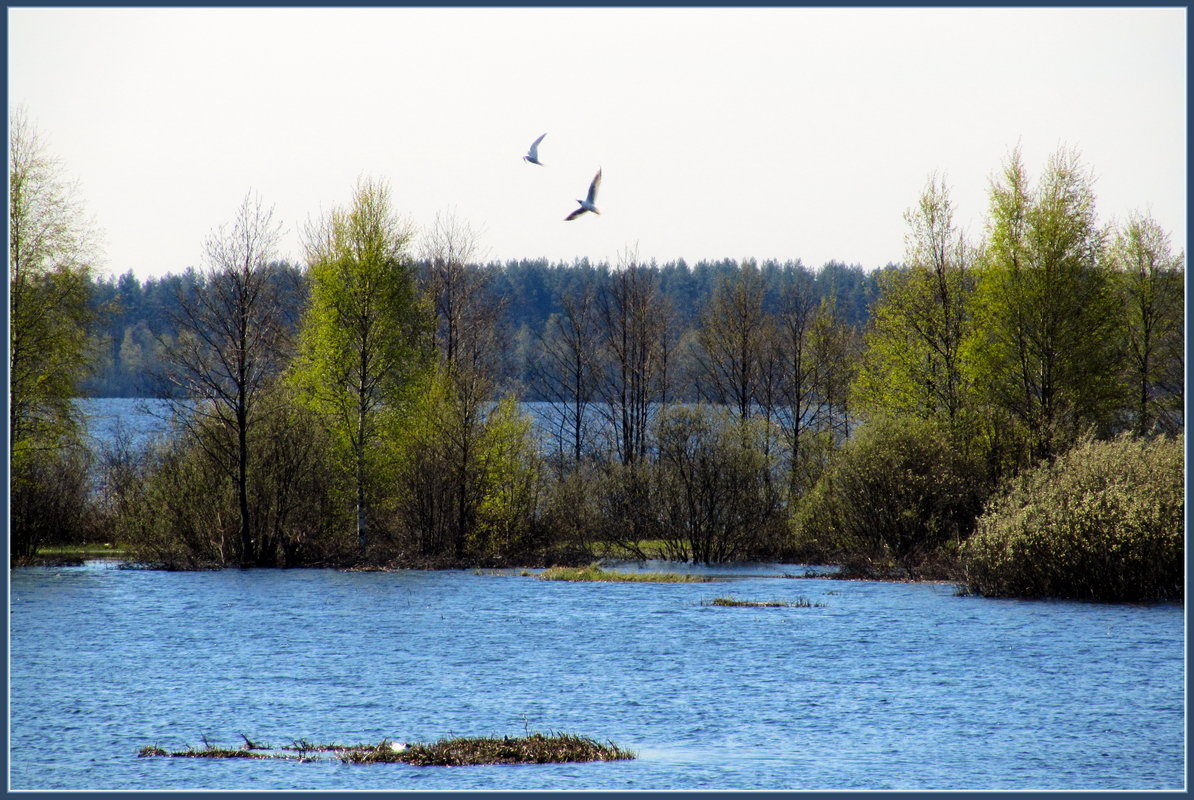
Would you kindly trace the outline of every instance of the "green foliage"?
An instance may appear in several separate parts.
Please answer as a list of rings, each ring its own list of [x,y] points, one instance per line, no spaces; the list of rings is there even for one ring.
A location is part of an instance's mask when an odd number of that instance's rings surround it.
[[[964,347],[970,376],[984,401],[1013,415],[1023,426],[1032,458],[1045,458],[1065,449],[1089,425],[1108,431],[1120,393],[1117,371],[1108,365],[1118,364],[1122,311],[1102,258],[1103,234],[1096,221],[1092,178],[1073,152],[1061,149],[1051,158],[1038,188],[1031,188],[1017,150],[1010,158],[999,181],[992,186],[988,244],[978,272],[978,284],[971,306],[975,326]]]
[[[1183,437],[1147,439],[1122,437],[1109,441],[1084,440],[1056,460],[1020,474],[1007,491],[992,502],[979,520],[975,534],[961,549],[969,589],[984,595],[1056,597],[1108,601],[1182,600],[1184,596],[1184,510]]]
[[[396,467],[395,509],[402,533],[397,544],[399,551],[410,556],[480,563],[502,563],[529,557],[543,546],[537,518],[542,488],[542,467],[530,420],[511,397],[495,403],[477,401],[472,392],[462,391],[449,365],[442,365],[421,387],[415,398],[405,407],[401,427],[394,430],[391,438]]]
[[[797,508],[795,548],[811,560],[838,562],[861,572],[885,572],[898,568],[914,573],[941,568],[936,562],[948,558],[948,552],[970,533],[985,495],[987,482],[980,466],[955,448],[944,425],[913,418],[878,418],[861,427],[854,438],[841,449],[814,489]]]
[[[78,421],[71,400],[90,368],[89,332],[95,316],[88,303],[91,272],[96,255],[90,227],[70,187],[63,182],[60,164],[46,153],[43,144],[21,108],[12,113],[9,154],[9,430],[13,471],[20,475],[46,474],[44,467],[26,463],[26,459],[59,458],[56,451],[77,445]]]
[[[380,439],[382,418],[402,407],[410,386],[426,369],[429,362],[430,324],[427,310],[417,301],[412,266],[407,252],[412,234],[392,211],[388,185],[363,179],[356,187],[350,209],[334,209],[328,216],[308,229],[306,243],[309,265],[310,299],[303,318],[300,337],[300,355],[293,369],[293,382],[303,390],[311,407],[326,416],[341,443],[340,456],[350,465],[355,481],[356,530],[361,554],[365,554],[369,518],[382,490],[377,479],[384,474]]]
[[[704,405],[668,407],[660,411],[655,422],[656,458],[627,464],[618,462],[602,464],[593,485],[594,537],[633,557],[646,558],[658,551],[668,559],[712,563],[778,556],[786,542],[787,528],[783,500],[786,483],[765,420],[757,418],[744,420],[729,412]],[[643,549],[645,541],[653,545],[650,553]]]
[[[169,442],[141,453],[126,452],[111,460],[106,470],[105,495],[113,537],[127,546],[131,561],[172,569],[218,568],[243,561],[235,487],[228,479],[221,455],[235,434],[225,426],[200,422],[179,430]],[[258,456],[259,466],[249,474],[250,539],[255,561],[263,566],[316,566],[346,563],[355,548],[342,498],[349,478],[329,457],[334,451],[331,438],[320,417],[292,400],[284,391],[263,398],[263,415],[251,431],[249,445]]]
[[[973,288],[970,248],[953,226],[953,206],[945,186],[934,179],[929,183],[917,207],[906,214],[910,229],[907,239],[907,269],[885,271],[879,275],[879,299],[872,316],[865,355],[853,391],[865,408],[882,413],[910,414],[924,418],[941,416],[954,421],[970,398],[962,361],[961,346],[970,324],[967,304]]]
[[[89,452],[79,447],[62,447],[14,460],[10,474],[9,495],[10,555],[14,563],[28,562],[44,545],[86,542],[101,534],[102,522],[92,497],[92,482],[89,472],[90,461]]]
[[[1171,434],[1182,430],[1184,422],[1184,254],[1172,254],[1169,235],[1149,216],[1136,214],[1117,230],[1109,254],[1126,314],[1127,344],[1123,366],[1123,377],[1130,398],[1132,429],[1140,436],[1156,429]]]
[[[542,548],[545,543],[542,529],[537,523],[543,483],[543,468],[530,417],[521,411],[515,398],[507,397],[501,400],[488,416],[481,445],[481,460],[484,465],[484,487],[477,513],[477,526],[469,544],[472,551],[491,558],[510,559],[526,558]]]

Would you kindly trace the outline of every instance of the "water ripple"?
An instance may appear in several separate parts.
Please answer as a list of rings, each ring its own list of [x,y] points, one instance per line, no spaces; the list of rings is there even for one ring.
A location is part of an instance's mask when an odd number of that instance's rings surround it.
[[[232,570],[194,574],[117,570],[95,565],[11,570],[11,786],[15,789],[421,789],[1181,789],[1184,777],[1184,622],[1178,606],[1117,606],[956,598],[951,587],[782,578],[803,568],[766,564],[718,571],[734,577],[734,595],[752,599],[816,598],[823,608],[719,609],[701,605],[719,592],[706,584],[567,584],[459,571],[384,573]],[[136,758],[141,746],[239,745],[241,731],[266,742],[430,740],[452,735],[516,735],[526,730],[564,730],[611,740],[640,752],[632,763],[450,769]]]

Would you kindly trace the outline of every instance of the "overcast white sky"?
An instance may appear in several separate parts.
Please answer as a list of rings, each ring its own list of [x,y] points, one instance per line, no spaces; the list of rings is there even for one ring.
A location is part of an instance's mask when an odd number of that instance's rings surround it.
[[[306,219],[347,201],[359,175],[389,180],[399,212],[420,228],[447,210],[481,230],[485,258],[616,259],[630,247],[643,259],[798,258],[814,268],[832,259],[872,268],[903,258],[904,210],[914,204],[931,172],[945,173],[964,229],[978,236],[986,215],[989,180],[1018,142],[1033,177],[1060,144],[1074,145],[1094,172],[1102,221],[1147,209],[1186,248],[1186,9],[682,9],[415,9],[169,9],[9,8],[9,104],[22,106],[72,179],[105,238],[106,272],[150,277],[199,265],[204,236],[231,218],[248,190],[258,192],[288,229],[279,256],[302,260],[299,232]],[[599,166],[604,170],[597,215],[564,222]],[[520,160],[533,138],[546,131],[539,168]]]

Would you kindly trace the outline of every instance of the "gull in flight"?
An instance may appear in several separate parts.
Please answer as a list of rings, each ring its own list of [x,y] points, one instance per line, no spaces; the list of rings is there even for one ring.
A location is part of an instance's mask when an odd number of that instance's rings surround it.
[[[546,132],[541,135],[531,144],[527,154],[522,158],[527,162],[538,165],[544,165],[538,159],[537,149],[539,144],[546,135]]]
[[[577,201],[581,206],[566,217],[564,221],[569,221],[577,217],[586,212],[591,212],[597,214],[601,214],[595,205],[595,201],[602,177],[602,171],[600,167],[590,185],[586,199]]]

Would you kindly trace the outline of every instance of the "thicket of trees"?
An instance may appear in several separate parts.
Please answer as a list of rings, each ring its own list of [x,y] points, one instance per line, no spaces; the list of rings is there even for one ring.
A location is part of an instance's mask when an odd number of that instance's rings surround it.
[[[275,227],[270,211],[252,196],[205,244],[205,267],[155,281],[95,281],[77,257],[30,260],[24,243],[9,256],[14,298],[32,276],[59,275],[73,293],[52,360],[34,370],[73,364],[46,398],[14,380],[13,432],[31,431],[30,419],[55,419],[54,436],[21,434],[68,452],[72,391],[127,387],[131,372],[149,376],[140,393],[172,392],[178,425],[172,438],[141,454],[120,443],[101,457],[99,490],[84,498],[94,535],[115,536],[145,563],[184,568],[219,566],[526,564],[586,560],[600,551],[711,562],[759,558],[841,562],[861,572],[959,575],[979,549],[964,547],[987,507],[1023,472],[1093,438],[1176,436],[1184,430],[1183,259],[1154,220],[1140,214],[1112,227],[1097,222],[1090,170],[1063,148],[1034,183],[1015,151],[992,181],[985,238],[971,242],[957,227],[947,185],[934,175],[909,213],[905,263],[870,272],[833,263],[815,271],[793,263],[645,264],[628,251],[614,265],[476,264],[479,240],[470,224],[445,215],[423,234],[401,225],[387,184],[362,178],[350,199],[305,230],[306,266],[274,260]],[[29,468],[26,495],[14,491],[13,541],[40,542],[33,499],[57,493],[61,485]],[[14,449],[14,465],[59,463],[57,475],[88,475],[84,460],[32,458]],[[21,337],[39,329],[14,315]],[[98,369],[83,384],[86,355]]]

